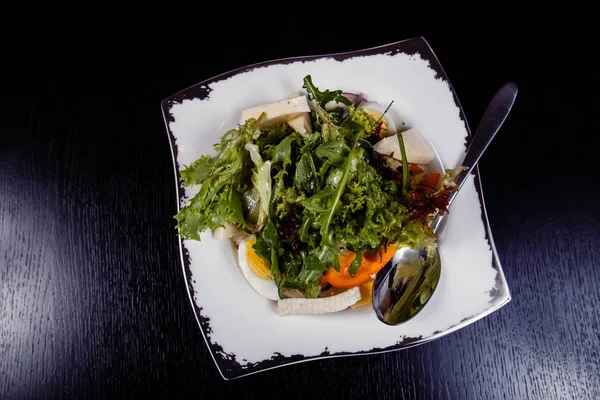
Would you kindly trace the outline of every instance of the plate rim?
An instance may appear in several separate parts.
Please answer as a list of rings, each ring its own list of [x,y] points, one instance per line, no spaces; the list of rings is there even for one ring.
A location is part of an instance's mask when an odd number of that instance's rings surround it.
[[[188,254],[182,238],[178,236],[180,259],[189,299],[197,322],[209,352],[219,372],[224,380],[230,380],[282,367],[305,362],[333,358],[386,353],[414,347],[440,338],[475,322],[493,313],[510,302],[512,298],[506,277],[502,268],[493,238],[482,189],[479,166],[476,166],[473,172],[474,183],[481,207],[481,218],[485,229],[485,237],[492,250],[492,266],[497,272],[496,280],[498,291],[490,301],[491,307],[483,312],[464,319],[456,325],[425,338],[410,338],[387,347],[353,352],[344,352],[330,353],[326,351],[318,355],[310,356],[298,355],[286,356],[276,353],[269,359],[243,366],[235,360],[235,355],[227,354],[220,345],[209,340],[206,333],[210,328],[208,324],[209,318],[201,314],[202,308],[195,303],[193,296],[194,292]],[[418,54],[429,62],[429,67],[436,73],[436,77],[443,79],[452,93],[454,101],[460,112],[459,116],[466,129],[465,145],[468,145],[472,135],[466,115],[455,90],[448,76],[430,45],[422,35],[377,46],[344,52],[288,57],[264,61],[233,69],[204,80],[179,91],[161,101],[161,108],[167,132],[173,165],[177,200],[177,212],[181,207],[181,200],[183,189],[180,178],[176,152],[176,139],[170,129],[169,124],[173,119],[169,112],[170,106],[175,102],[196,98],[205,99],[211,91],[208,85],[262,67],[331,58],[339,61],[358,56],[393,53]],[[405,48],[412,46],[413,53],[407,52]],[[192,96],[186,98],[191,92]]]

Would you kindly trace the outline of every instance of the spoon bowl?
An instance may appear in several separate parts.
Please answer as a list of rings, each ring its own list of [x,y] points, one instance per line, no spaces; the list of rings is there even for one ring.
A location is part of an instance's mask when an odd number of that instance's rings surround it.
[[[384,323],[391,325],[397,325],[409,321],[425,307],[437,287],[441,274],[441,259],[437,246],[433,249],[414,249],[406,246],[398,249],[394,256],[376,275],[373,286],[372,299],[373,308],[378,318]],[[472,170],[502,125],[513,105],[518,91],[516,83],[508,82],[495,95],[488,106],[472,139],[463,160],[459,165],[466,167],[466,171],[460,173],[455,177],[456,189],[449,196],[447,209],[449,208]],[[439,213],[432,219],[430,226],[439,241],[445,226],[444,222],[448,212]]]
[[[382,273],[377,275],[374,283],[373,298],[373,305],[377,304],[375,311],[379,319],[388,325],[395,325],[394,321],[408,321],[418,313],[430,299],[438,284],[441,272],[441,261],[437,247],[428,258],[426,250],[418,250],[408,247],[403,247],[398,250],[392,259],[381,271]]]

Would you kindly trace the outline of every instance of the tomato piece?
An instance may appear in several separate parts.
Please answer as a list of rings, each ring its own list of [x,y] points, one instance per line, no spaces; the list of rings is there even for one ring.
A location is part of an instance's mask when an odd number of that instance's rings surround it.
[[[372,275],[377,273],[393,256],[397,249],[396,245],[390,244],[385,250],[381,250],[379,256],[376,252],[368,253],[364,253],[362,261],[357,271],[354,276],[350,276],[349,269],[352,262],[356,256],[355,252],[345,251],[338,256],[340,264],[340,272],[331,267],[326,271],[322,279],[322,282],[328,283],[337,288],[351,288],[362,284],[372,279]]]
[[[430,187],[436,189],[440,178],[440,174],[438,173],[432,173],[421,181],[420,184],[422,184]]]

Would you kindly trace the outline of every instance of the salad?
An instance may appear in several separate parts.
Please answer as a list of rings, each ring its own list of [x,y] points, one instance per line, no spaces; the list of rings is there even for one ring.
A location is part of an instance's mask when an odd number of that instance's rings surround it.
[[[233,241],[237,247],[239,265],[243,275],[257,292],[267,298],[277,301],[280,315],[333,312],[370,304],[374,276],[392,257],[398,248],[405,246],[435,250],[436,238],[429,225],[437,212],[445,213],[450,193],[457,188],[453,180],[463,169],[447,170],[443,175],[428,166],[434,157],[433,151],[415,128],[398,127],[387,115],[391,104],[385,108],[379,103],[366,100],[362,94],[345,93],[340,90],[320,90],[307,75],[302,86],[305,91],[292,94],[288,98],[250,108],[242,112],[238,126],[226,132],[215,146],[216,157],[204,155],[181,171],[180,176],[184,186],[201,185],[199,190],[175,216],[179,235],[185,240],[200,240],[201,233],[210,230],[215,238]]]

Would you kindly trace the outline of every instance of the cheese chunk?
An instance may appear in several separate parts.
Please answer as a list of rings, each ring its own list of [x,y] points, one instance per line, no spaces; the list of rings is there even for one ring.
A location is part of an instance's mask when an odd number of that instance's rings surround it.
[[[281,316],[299,314],[315,314],[330,313],[344,310],[357,302],[361,299],[360,289],[357,286],[342,293],[333,296],[321,298],[289,298],[278,301],[278,310]]]
[[[261,127],[267,127],[276,125],[298,116],[299,114],[310,112],[308,101],[305,95],[295,97],[293,98],[285,99],[270,103],[265,104],[247,109],[241,112],[240,124],[244,124],[247,119],[252,118],[258,119],[262,113],[265,113],[265,118],[261,123]]]
[[[301,134],[305,138],[309,136],[312,132],[312,128],[310,118],[310,113],[308,112],[299,115],[288,120],[287,122],[290,127]],[[287,99],[295,98],[300,96],[304,96],[304,93],[300,91],[296,91],[288,96]]]
[[[422,137],[415,128],[412,128],[402,133],[408,163],[423,164],[428,164],[434,157],[434,153],[430,146]],[[398,160],[402,160],[402,158],[398,141],[397,135],[392,135],[381,140],[373,146],[374,150],[381,154],[391,155],[394,158]]]
[[[312,133],[312,130],[310,118],[310,113],[303,113],[299,115],[287,121],[287,122],[291,128],[298,132],[304,137],[308,137],[308,135]]]

